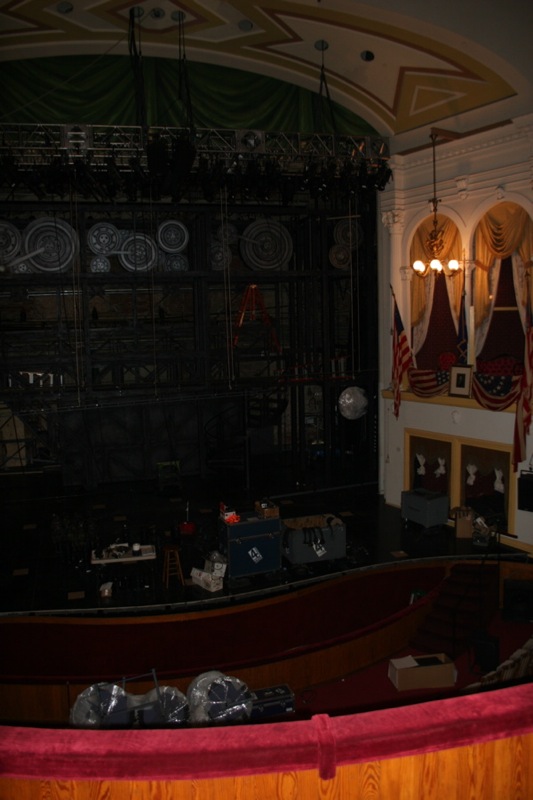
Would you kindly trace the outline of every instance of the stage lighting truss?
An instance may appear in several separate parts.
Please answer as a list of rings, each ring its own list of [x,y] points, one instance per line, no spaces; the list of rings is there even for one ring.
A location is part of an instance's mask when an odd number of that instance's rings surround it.
[[[79,169],[81,165],[99,180],[111,171],[115,177],[140,176],[144,181],[150,178],[150,142],[158,141],[163,152],[174,153],[188,143],[190,154],[189,175],[200,175],[203,164],[215,164],[229,173],[237,164],[243,172],[250,162],[258,163],[263,171],[275,163],[277,173],[287,176],[299,176],[308,171],[311,165],[314,172],[327,172],[332,179],[345,179],[347,174],[364,171],[366,175],[379,175],[379,191],[384,187],[382,176],[390,177],[388,143],[384,138],[345,136],[332,134],[268,132],[254,130],[202,129],[191,130],[167,127],[152,127],[147,133],[139,126],[48,125],[0,124],[0,163],[12,186],[19,174],[21,185],[31,189],[39,182],[35,179],[46,171],[46,180],[53,180],[53,173],[60,165],[63,183],[65,170]]]

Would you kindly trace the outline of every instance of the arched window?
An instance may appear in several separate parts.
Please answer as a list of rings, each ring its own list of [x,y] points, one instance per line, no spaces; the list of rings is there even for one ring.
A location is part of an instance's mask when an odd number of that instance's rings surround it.
[[[508,257],[501,260],[490,324],[487,328],[482,344],[477,354],[478,368],[481,362],[493,361],[504,356],[509,356],[517,361],[522,361],[524,350],[524,333],[515,293],[512,258]]]
[[[521,360],[523,355],[523,333],[525,326],[527,298],[533,301],[531,276],[526,268],[531,265],[531,257],[533,253],[533,223],[526,211],[516,203],[504,202],[495,206],[482,217],[475,233],[475,268],[473,284],[473,297],[476,337],[476,357],[491,360],[507,353]]]
[[[457,352],[457,340],[461,299],[464,288],[464,272],[450,273],[445,269],[441,274],[430,270],[422,276],[414,274],[411,284],[412,347],[418,369],[439,369],[440,359],[448,353]],[[440,257],[443,262],[453,258],[462,261],[462,244],[460,234],[454,222],[444,215],[437,215],[438,227],[443,239],[443,249]],[[410,263],[419,260],[426,262],[432,257],[427,247],[427,240],[433,225],[433,218],[429,217],[418,227],[412,242],[410,252]]]

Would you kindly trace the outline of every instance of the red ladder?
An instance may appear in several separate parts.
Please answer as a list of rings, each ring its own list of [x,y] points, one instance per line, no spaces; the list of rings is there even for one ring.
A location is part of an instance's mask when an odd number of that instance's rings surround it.
[[[236,321],[234,326],[233,347],[237,347],[240,333],[246,318],[247,312],[249,321],[254,321],[260,318],[266,328],[269,330],[272,344],[279,354],[282,350],[272,320],[266,309],[263,298],[256,284],[250,284],[245,289]]]

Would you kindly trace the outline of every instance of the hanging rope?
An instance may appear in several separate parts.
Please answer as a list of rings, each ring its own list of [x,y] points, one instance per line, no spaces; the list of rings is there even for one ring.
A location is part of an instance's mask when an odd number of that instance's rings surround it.
[[[134,87],[136,110],[136,124],[146,131],[147,125],[145,95],[143,69],[141,45],[141,28],[140,21],[138,25],[139,37],[139,48],[135,39],[135,8],[131,7],[129,15],[129,50],[134,79]]]
[[[354,289],[353,236],[352,219],[353,219],[351,199],[349,199],[348,210],[348,238],[350,254],[349,266],[350,270],[350,307],[351,345],[351,376],[355,379],[356,341],[354,303]],[[357,285],[356,289],[357,311],[357,320],[360,320],[360,302],[359,279],[359,248],[356,246],[356,275]],[[358,330],[357,341],[357,371],[360,367],[360,336]],[[359,216],[356,213],[355,217]]]
[[[191,138],[195,131],[193,111],[188,72],[187,62],[185,49],[184,14],[180,12],[178,27],[178,97],[185,110],[186,120],[186,127],[190,130]]]
[[[231,279],[230,264],[226,264],[225,256],[228,251],[229,244],[227,224],[228,216],[228,202],[227,189],[225,186],[220,198],[221,229],[222,231],[222,251],[224,283],[224,310],[225,326],[226,354],[228,377],[228,388],[232,389],[234,378],[234,359],[232,329]]]
[[[325,133],[326,127],[323,111],[323,94],[325,93],[328,108],[331,121],[332,132],[336,134],[335,114],[329,91],[326,74],[324,60],[324,52],[328,46],[326,42],[322,42],[322,44],[320,78],[319,95],[319,115],[318,122],[320,127],[319,130]]]
[[[72,294],[74,333],[75,366],[78,406],[81,406],[81,395],[82,387],[85,388],[84,368],[84,353],[85,349],[84,344],[83,317],[80,306],[83,295],[81,281],[80,255],[78,251],[77,257],[73,265],[72,282]],[[78,232],[78,220],[77,193],[72,192],[72,185],[71,183],[69,200],[71,220],[74,231]],[[58,243],[58,253],[60,252]]]

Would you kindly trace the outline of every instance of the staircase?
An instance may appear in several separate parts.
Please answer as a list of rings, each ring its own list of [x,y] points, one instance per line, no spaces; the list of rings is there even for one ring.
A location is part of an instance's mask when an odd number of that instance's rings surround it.
[[[453,659],[467,650],[475,633],[486,628],[499,608],[499,564],[486,562],[473,564],[467,563],[455,565],[435,601],[432,609],[410,644],[418,650],[428,653],[445,653]]]

